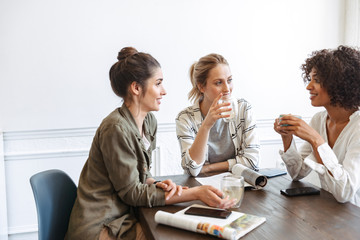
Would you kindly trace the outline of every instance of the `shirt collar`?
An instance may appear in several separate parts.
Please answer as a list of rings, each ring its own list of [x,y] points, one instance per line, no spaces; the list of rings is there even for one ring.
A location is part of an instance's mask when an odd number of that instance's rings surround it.
[[[119,108],[119,112],[123,117],[127,119],[129,124],[133,130],[136,136],[139,140],[142,140],[142,138],[141,134],[138,129],[134,118],[130,111],[124,103],[123,103],[121,107]],[[148,140],[153,141],[154,137],[154,136],[150,134],[148,121],[146,121],[147,116],[146,116],[143,123],[143,127],[144,135]]]

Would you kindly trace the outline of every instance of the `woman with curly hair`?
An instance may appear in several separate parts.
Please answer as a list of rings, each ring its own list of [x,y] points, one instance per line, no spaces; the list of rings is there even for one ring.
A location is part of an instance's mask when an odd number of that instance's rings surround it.
[[[350,202],[360,207],[360,113],[359,109],[360,103],[360,53],[358,49],[340,46],[333,50],[326,49],[313,52],[302,66],[304,83],[308,83],[306,88],[310,94],[311,104],[316,107],[324,107],[325,111],[315,114],[308,125],[302,120],[291,115],[287,115],[274,121],[274,130],[280,134],[282,138],[284,149],[280,154],[287,167],[288,172],[294,180],[298,180],[306,176],[313,170],[317,172],[323,189],[332,193],[338,202]],[[299,151],[296,148],[293,135],[297,136],[305,141]]]

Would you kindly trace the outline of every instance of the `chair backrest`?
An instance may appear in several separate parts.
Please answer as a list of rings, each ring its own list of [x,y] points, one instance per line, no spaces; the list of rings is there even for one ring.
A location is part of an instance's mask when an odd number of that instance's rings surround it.
[[[30,178],[30,182],[33,192],[37,209],[38,225],[38,232],[39,240],[54,240],[61,239],[63,240],[67,231],[70,216],[77,194],[77,187],[69,176],[64,172],[60,170],[46,170],[48,171],[41,172],[34,175]]]

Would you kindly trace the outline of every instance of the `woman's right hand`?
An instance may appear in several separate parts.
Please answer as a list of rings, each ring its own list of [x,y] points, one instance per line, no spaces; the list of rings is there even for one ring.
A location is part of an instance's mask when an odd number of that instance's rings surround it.
[[[225,209],[230,208],[236,204],[236,199],[229,200],[231,199],[227,198],[229,197],[223,198],[224,195],[223,192],[216,188],[212,186],[206,185],[195,187],[198,188],[196,192],[197,199],[201,201],[209,206],[219,208]]]
[[[218,119],[223,118],[231,116],[229,115],[221,115],[221,113],[230,111],[232,109],[227,106],[230,106],[231,104],[227,102],[219,104],[218,102],[223,95],[224,94],[219,94],[214,100],[211,105],[205,118],[203,122],[202,121],[202,126],[206,126],[209,129],[213,126]]]
[[[280,123],[281,119],[280,118],[276,118],[274,124],[274,130],[278,133],[283,136],[288,136],[293,134],[288,133],[288,132],[281,129],[281,125]]]
[[[276,118],[274,124],[274,128],[275,132],[279,133],[281,135],[283,143],[285,153],[290,146],[292,141],[293,136],[292,134],[288,132],[283,130],[280,123],[281,119],[280,118]]]
[[[170,179],[168,179],[161,182],[157,182],[156,184],[156,187],[163,189],[164,192],[165,190],[165,199],[168,200],[176,193],[179,196],[181,196],[182,192],[183,189],[187,189],[189,187],[177,185]]]

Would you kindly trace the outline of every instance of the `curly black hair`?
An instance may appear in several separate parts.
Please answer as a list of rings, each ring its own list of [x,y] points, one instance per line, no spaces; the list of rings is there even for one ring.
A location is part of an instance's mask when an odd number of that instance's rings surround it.
[[[330,98],[331,105],[335,106],[339,106],[349,110],[359,109],[360,103],[360,51],[356,48],[341,45],[336,49],[325,49],[312,52],[309,58],[306,59],[304,64],[301,65],[302,77],[305,83],[311,82],[310,73],[313,68],[317,71],[317,75],[319,78],[321,86],[327,91]]]

